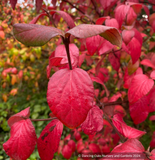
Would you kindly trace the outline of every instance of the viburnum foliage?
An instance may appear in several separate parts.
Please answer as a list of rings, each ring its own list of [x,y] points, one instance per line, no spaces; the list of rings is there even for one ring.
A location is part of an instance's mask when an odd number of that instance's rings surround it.
[[[57,45],[55,49],[52,48],[52,53],[49,57],[49,63],[47,67],[47,78],[49,79],[47,89],[47,102],[51,111],[49,120],[51,120],[48,124],[42,131],[38,140],[30,116],[30,107],[27,108],[9,118],[8,123],[11,129],[9,140],[2,145],[6,153],[14,160],[26,160],[32,153],[36,145],[40,156],[41,160],[52,160],[56,152],[61,153],[66,159],[70,159],[73,154],[80,154],[84,155],[97,154],[115,155],[118,153],[126,154],[127,153],[139,155],[141,159],[155,159],[155,140],[154,133],[150,144],[151,150],[144,148],[139,139],[148,132],[144,128],[140,129],[136,126],[145,121],[150,113],[155,111],[155,89],[154,85],[155,75],[155,59],[154,52],[149,52],[155,45],[153,42],[145,43],[155,35],[155,13],[151,14],[149,9],[155,10],[155,4],[153,0],[146,1],[140,0],[127,0],[123,1],[119,0],[86,0],[78,0],[74,1],[70,0],[51,0],[51,6],[42,5],[43,0],[36,0],[36,9],[38,14],[33,20],[28,23],[15,23],[13,26],[13,34],[16,39],[27,47],[34,46],[42,46],[49,42],[53,38],[57,37]],[[64,125],[71,129],[71,133],[63,139],[61,139]],[[18,69],[11,67],[3,71],[4,76],[10,73],[16,74]],[[135,128],[125,122],[126,116],[131,116],[134,124]],[[48,25],[35,24],[47,17]],[[10,0],[12,8],[14,9],[18,0]],[[81,136],[82,132],[88,136],[88,140],[84,141]],[[81,66],[84,62],[89,67],[84,70]],[[111,86],[115,86],[115,90],[110,90],[108,83],[111,83]],[[149,121],[155,121],[154,115],[152,115]],[[51,75],[51,69],[55,70],[55,74]],[[104,67],[107,62],[111,65]],[[79,160],[85,157],[78,157]],[[61,23],[65,26],[60,27]],[[102,156],[101,159],[107,159]],[[145,50],[149,47],[149,51]],[[92,159],[88,157],[85,159]]]

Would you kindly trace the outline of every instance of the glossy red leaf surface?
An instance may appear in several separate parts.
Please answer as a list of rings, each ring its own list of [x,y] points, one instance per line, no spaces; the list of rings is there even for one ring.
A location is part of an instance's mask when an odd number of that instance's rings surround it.
[[[118,46],[121,47],[122,43],[122,39],[120,34],[118,30],[112,27],[109,27],[101,25],[96,25],[86,24],[83,24],[79,25],[73,28],[66,32],[66,36],[68,36],[70,34],[78,38],[86,38],[94,36],[99,35],[109,41],[113,44]]]
[[[3,144],[3,147],[7,155],[9,155],[12,159],[19,160],[26,160],[32,153],[35,147],[37,140],[36,134],[35,133],[35,129],[30,120],[31,119],[27,119],[25,120],[21,120],[17,122],[12,125],[11,126],[11,136],[9,140]]]
[[[132,104],[137,101],[145,95],[150,91],[154,84],[154,81],[153,80],[148,78],[146,75],[142,74],[137,74],[139,75],[135,75],[132,80],[128,91],[128,99],[131,104]]]
[[[16,39],[27,46],[41,46],[45,44],[52,38],[59,35],[63,36],[63,32],[62,31],[58,29],[53,27],[49,27],[41,25],[33,24],[24,24],[20,23],[18,24],[14,24],[13,27],[13,32]]]
[[[98,106],[94,106],[88,113],[86,120],[82,123],[81,127],[84,133],[88,135],[91,134],[93,134],[100,131],[101,129],[102,131],[103,125],[103,115],[101,111]]]
[[[127,46],[129,49],[130,50],[129,53],[131,56],[133,64],[136,62],[137,62],[137,61],[139,58],[141,54],[141,46],[138,40],[137,40],[134,36],[130,42],[129,42]]]
[[[63,125],[60,121],[56,119],[57,120],[52,120],[43,130],[41,133],[41,134],[38,140],[37,145],[38,150],[41,160],[52,160],[55,152],[57,152],[61,136],[63,129]]]
[[[17,1],[18,0],[10,0],[11,5],[14,10],[17,2]]]
[[[145,121],[145,120],[147,117],[149,113],[149,105],[148,107],[149,100],[147,96],[143,96],[145,97],[140,98],[138,101],[133,104],[130,104],[129,107],[131,118],[132,118],[134,123],[137,124],[141,123],[141,122]]]
[[[123,120],[123,118],[121,114],[119,113],[120,114],[115,114],[113,117],[112,121],[114,125],[121,134],[125,137],[130,139],[131,138],[139,138],[145,134],[146,132],[141,131],[131,127],[127,125],[126,124]]]
[[[47,101],[49,106],[54,115],[64,124],[70,128],[75,128],[78,126],[85,120],[89,110],[92,108],[93,99],[94,97],[94,90],[92,81],[89,76],[84,70],[77,68],[76,68],[72,70],[66,69],[62,69],[56,72],[50,79],[49,84],[48,82]]]

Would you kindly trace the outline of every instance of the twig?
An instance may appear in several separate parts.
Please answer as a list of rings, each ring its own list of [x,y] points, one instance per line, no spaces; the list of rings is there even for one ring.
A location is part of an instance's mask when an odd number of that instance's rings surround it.
[[[53,118],[41,119],[31,119],[31,121],[48,121],[53,120],[58,118],[54,117]]]
[[[122,142],[125,142],[126,139],[123,137],[122,136],[117,129],[113,124],[108,116],[108,114],[107,116],[104,112],[104,115],[109,123],[110,123],[113,128],[120,138]]]
[[[103,17],[102,16],[96,5],[97,4],[93,1],[95,0],[91,0],[92,3],[96,12],[99,16],[99,17]]]
[[[76,9],[83,14],[85,14],[85,13],[74,5],[70,2],[67,0],[62,0],[65,2],[69,3],[69,5],[70,5],[74,8]]]
[[[49,21],[53,24],[56,29],[57,27],[54,22],[53,18],[48,11],[44,8],[42,8],[47,14],[49,18]]]

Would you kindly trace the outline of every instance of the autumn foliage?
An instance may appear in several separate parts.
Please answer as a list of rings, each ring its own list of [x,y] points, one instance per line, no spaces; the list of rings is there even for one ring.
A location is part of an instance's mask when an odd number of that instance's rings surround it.
[[[78,159],[91,159],[90,155],[98,155],[100,159],[111,159],[105,156],[113,157],[120,153],[125,156],[127,154],[139,156],[127,159],[155,159],[155,131],[148,126],[155,118],[154,114],[155,110],[155,88],[154,84],[155,76],[155,37],[155,5],[154,1],[134,0],[96,0],[78,0],[74,1],[70,0],[52,0],[50,5],[45,5],[42,0],[36,0],[35,7],[38,15],[25,23],[22,18],[24,13],[19,15],[20,20],[12,21],[12,37],[16,38],[15,43],[19,43],[21,47],[23,59],[25,54],[31,51],[36,53],[28,56],[33,63],[36,63],[35,58],[40,55],[41,51],[49,47],[51,50],[48,56],[48,64],[45,64],[46,68],[46,80],[48,80],[47,89],[47,103],[51,112],[48,119],[32,119],[30,111],[31,106],[11,116],[8,120],[8,124],[10,128],[10,137],[7,141],[3,143],[3,148],[8,156],[15,160],[27,160],[33,152],[36,145],[41,160],[52,160],[56,154],[61,155],[66,159],[70,159],[74,156]],[[28,69],[22,69],[13,65],[18,54],[19,50],[14,50],[12,46],[8,46],[13,50],[13,60],[3,64],[3,69],[1,73],[1,77],[4,89],[8,83],[7,78],[11,76],[11,84],[20,83],[29,68],[31,76],[36,77],[35,85],[34,89],[38,87],[39,80],[42,76],[37,69],[33,71],[30,64]],[[50,121],[42,131],[39,137],[37,137],[32,121],[42,121]],[[19,94],[18,87],[13,89],[8,93],[3,93],[2,99],[6,102],[9,96],[15,96]],[[8,14],[16,15],[16,9],[21,8],[16,6],[17,0],[9,0],[13,10],[8,11]],[[5,37],[4,27],[5,21],[0,24],[0,43],[3,44]],[[151,135],[148,146],[143,144],[143,137],[147,135]],[[70,132],[62,139],[63,132],[65,128],[69,128]],[[37,51],[34,47],[40,47]],[[26,4],[32,8],[31,4]],[[31,96],[27,96],[28,101]],[[2,52],[6,49],[1,48]]]

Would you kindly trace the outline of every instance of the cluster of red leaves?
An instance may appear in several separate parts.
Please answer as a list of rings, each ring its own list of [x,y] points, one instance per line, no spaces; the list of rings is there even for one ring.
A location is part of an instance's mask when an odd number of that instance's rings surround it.
[[[47,92],[47,101],[52,113],[57,119],[50,122],[44,129],[38,139],[37,143],[39,154],[42,160],[51,160],[58,148],[63,128],[63,124],[74,130],[74,136],[77,142],[77,146],[71,137],[66,138],[60,146],[59,152],[61,152],[65,158],[69,159],[76,148],[78,153],[88,154],[89,153],[109,153],[111,148],[115,147],[110,154],[131,152],[132,153],[145,153],[143,159],[146,159],[146,156],[153,160],[155,156],[154,150],[148,155],[143,146],[138,139],[147,132],[138,130],[129,126],[123,121],[124,113],[124,109],[120,106],[113,106],[113,113],[107,114],[110,110],[105,108],[101,110],[94,101],[95,94],[92,80],[104,86],[107,95],[106,99],[101,100],[104,102],[111,102],[116,101],[119,97],[123,97],[123,93],[116,95],[109,100],[109,93],[103,82],[109,81],[104,77],[106,70],[101,67],[103,59],[99,61],[95,69],[88,72],[78,68],[82,63],[84,59],[83,55],[79,56],[79,50],[75,44],[68,42],[74,38],[79,38],[81,42],[81,51],[82,46],[87,49],[87,55],[93,56],[96,52],[100,56],[104,56],[108,53],[108,58],[113,68],[118,72],[121,66],[120,59],[125,55],[131,55],[131,65],[136,71],[130,74],[129,67],[124,68],[125,75],[121,71],[119,77],[124,78],[124,88],[128,88],[128,97],[130,114],[135,124],[139,124],[145,120],[150,112],[155,112],[154,101],[154,96],[155,92],[154,85],[154,70],[147,76],[139,67],[139,59],[141,55],[141,49],[143,41],[143,35],[135,27],[136,19],[142,8],[148,13],[145,5],[139,3],[127,2],[124,4],[118,4],[115,10],[115,17],[111,18],[106,16],[97,19],[94,25],[90,24],[83,24],[76,26],[73,19],[69,15],[63,11],[59,11],[53,10],[49,13],[43,12],[28,24],[15,24],[13,30],[15,38],[27,46],[38,46],[43,45],[56,36],[60,36],[65,45],[58,45],[56,49],[49,58],[49,64],[47,68],[47,77],[50,78],[50,71],[52,67],[57,67],[56,72],[49,80]],[[9,119],[8,123],[11,128],[11,136],[9,140],[3,144],[5,151],[11,158],[24,160],[30,156],[34,149],[36,142],[36,137],[35,132],[29,117],[29,107],[21,112],[13,116]],[[44,26],[35,24],[42,16],[54,16],[57,14],[62,17],[68,25],[69,30],[63,31],[57,28]],[[116,135],[111,133],[112,128],[111,125],[116,129],[120,135],[127,139],[124,143],[117,145],[119,139]],[[110,0],[109,3],[99,2],[102,7],[107,10],[116,4],[117,0]],[[155,67],[151,61],[152,59],[146,58],[140,63],[154,69]],[[84,144],[80,135],[81,130],[89,136],[89,141]],[[155,21],[154,14],[150,16],[149,22],[154,33]],[[36,0],[37,11],[40,9],[42,1]],[[104,114],[111,120],[111,124],[102,119]],[[11,5],[15,7],[16,2],[12,0]],[[114,138],[111,145],[107,145],[111,142],[110,138]],[[27,148],[27,151],[23,153],[23,148]],[[78,130],[74,129],[77,127],[82,127]],[[102,129],[105,124],[106,129]],[[106,26],[101,25],[105,23]],[[118,51],[117,45],[120,49]],[[110,137],[108,133],[110,131]],[[90,77],[88,73],[92,76]]]

